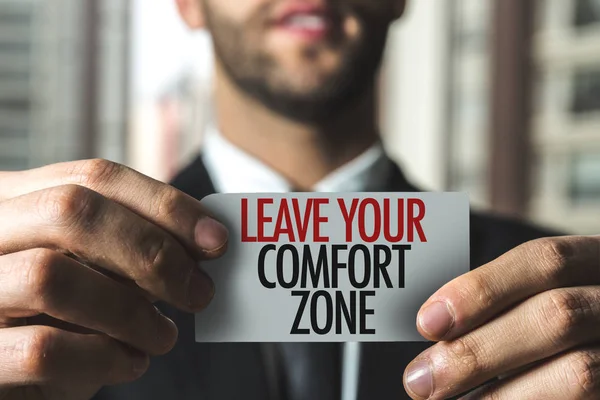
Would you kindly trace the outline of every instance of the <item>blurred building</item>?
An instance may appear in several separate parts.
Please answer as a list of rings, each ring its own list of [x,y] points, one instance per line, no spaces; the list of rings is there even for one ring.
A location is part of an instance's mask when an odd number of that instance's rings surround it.
[[[539,3],[538,20],[533,47],[536,75],[532,135],[533,152],[535,156],[531,211],[534,217],[566,228],[597,234],[600,230],[600,152],[600,0],[544,0]]]
[[[32,77],[32,63],[31,59],[32,45],[32,30],[35,5],[33,1],[15,1],[0,1],[0,169],[20,169],[26,167],[29,163],[29,142],[30,138],[32,109],[30,91],[30,84]]]
[[[526,2],[515,0],[501,1],[453,0],[454,11],[449,13],[452,41],[450,45],[449,114],[450,138],[447,188],[469,191],[474,201],[501,211],[531,218],[539,222],[572,232],[593,233],[600,231],[600,138],[600,0],[541,0]]]
[[[392,28],[382,81],[382,130],[389,154],[401,163],[410,178],[425,190],[468,190],[475,205],[539,221],[573,232],[600,232],[600,108],[600,0],[421,0],[409,2],[406,16]],[[161,3],[148,15],[150,4],[137,0],[134,16],[131,10],[133,0],[0,0],[0,170],[26,168],[65,160],[98,157],[124,162],[156,178],[167,180],[200,146],[202,129],[211,119],[210,40],[189,41],[172,2]],[[151,65],[174,71],[152,96],[138,96],[130,102],[131,94],[150,82],[158,87]],[[132,60],[133,39],[138,50],[143,46],[146,56]],[[130,29],[133,20],[139,31],[132,40]],[[190,63],[191,53],[199,59]]]
[[[32,0],[0,0],[0,169],[12,170],[32,167],[60,161],[94,157],[100,157],[124,161],[126,138],[128,55],[130,37],[129,32],[129,9],[127,0],[58,0],[54,1]]]
[[[451,0],[449,8],[449,33],[447,73],[447,86],[448,93],[445,97],[448,102],[446,132],[448,145],[446,187],[459,191],[469,192],[473,203],[484,205],[488,204],[490,195],[487,185],[489,174],[489,124],[491,113],[490,94],[492,86],[490,75],[491,67],[493,2],[477,0]]]
[[[494,0],[451,0],[441,3],[435,0],[409,3],[408,17],[393,30],[389,61],[386,101],[387,114],[384,125],[391,152],[396,154],[416,182],[423,183],[426,189],[468,191],[475,205],[535,220],[570,232],[596,233],[600,231],[600,84],[600,0]]]

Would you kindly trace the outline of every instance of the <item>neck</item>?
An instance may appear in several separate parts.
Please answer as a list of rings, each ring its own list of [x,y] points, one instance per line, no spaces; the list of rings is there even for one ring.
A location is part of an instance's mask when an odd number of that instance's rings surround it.
[[[333,171],[357,157],[378,141],[375,106],[375,95],[373,90],[358,103],[341,114],[319,124],[305,124],[293,121],[274,113],[243,93],[232,83],[221,69],[217,67],[216,92],[217,118],[219,129],[225,138],[249,154],[255,157],[285,177],[298,188],[308,190]]]

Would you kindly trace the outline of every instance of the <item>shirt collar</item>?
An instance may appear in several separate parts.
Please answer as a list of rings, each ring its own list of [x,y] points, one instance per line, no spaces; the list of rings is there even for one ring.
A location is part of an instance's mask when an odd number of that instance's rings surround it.
[[[283,193],[291,191],[292,187],[286,179],[256,158],[241,150],[222,136],[215,127],[211,127],[207,130],[203,150],[203,161],[210,175],[217,192],[224,193]],[[330,174],[314,186],[314,192],[354,192],[383,190],[391,172],[393,164],[386,155],[381,144],[377,143],[355,159]]]

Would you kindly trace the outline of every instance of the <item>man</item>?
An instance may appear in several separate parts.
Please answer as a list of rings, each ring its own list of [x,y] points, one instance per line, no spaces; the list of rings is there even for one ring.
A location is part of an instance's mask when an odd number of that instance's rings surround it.
[[[177,0],[183,18],[192,29],[207,27],[212,32],[217,56],[216,91],[217,118],[202,155],[173,181],[178,191],[118,165],[99,160],[54,165],[35,170],[0,175],[0,400],[251,399],[358,399],[363,400],[399,398],[440,399],[453,397],[480,387],[467,398],[521,399],[588,399],[600,397],[600,329],[600,237],[567,237],[527,241],[550,234],[517,223],[474,213],[471,220],[472,266],[478,268],[441,288],[421,309],[417,323],[420,333],[438,344],[404,343],[396,344],[374,343],[361,345],[357,379],[348,378],[350,346],[331,344],[195,344],[192,312],[201,311],[210,301],[215,289],[209,278],[196,266],[197,262],[222,255],[226,249],[228,231],[195,201],[215,191],[415,191],[380,148],[374,108],[375,78],[389,25],[404,12],[404,0]],[[151,304],[160,299],[162,313]]]

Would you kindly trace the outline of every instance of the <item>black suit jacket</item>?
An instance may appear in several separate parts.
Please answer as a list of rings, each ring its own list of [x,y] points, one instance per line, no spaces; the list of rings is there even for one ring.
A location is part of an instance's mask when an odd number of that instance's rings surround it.
[[[178,324],[181,336],[174,350],[166,356],[155,358],[147,374],[137,382],[103,389],[93,400],[160,400],[165,399],[200,400],[269,400],[269,385],[263,355],[259,344],[202,344],[194,342],[194,317],[162,304],[161,309]],[[403,388],[402,379],[403,370],[414,357],[427,348],[431,344],[419,343],[367,343],[363,345],[359,391],[359,400],[376,400],[408,398]],[[536,238],[554,235],[549,232],[515,221],[484,214],[472,212],[470,224],[471,234],[471,268],[475,268],[492,260],[520,244]],[[171,184],[199,200],[215,192],[209,176],[199,157],[194,162],[180,173]],[[395,168],[384,191],[395,192],[414,192],[418,190],[407,181],[399,169]]]

